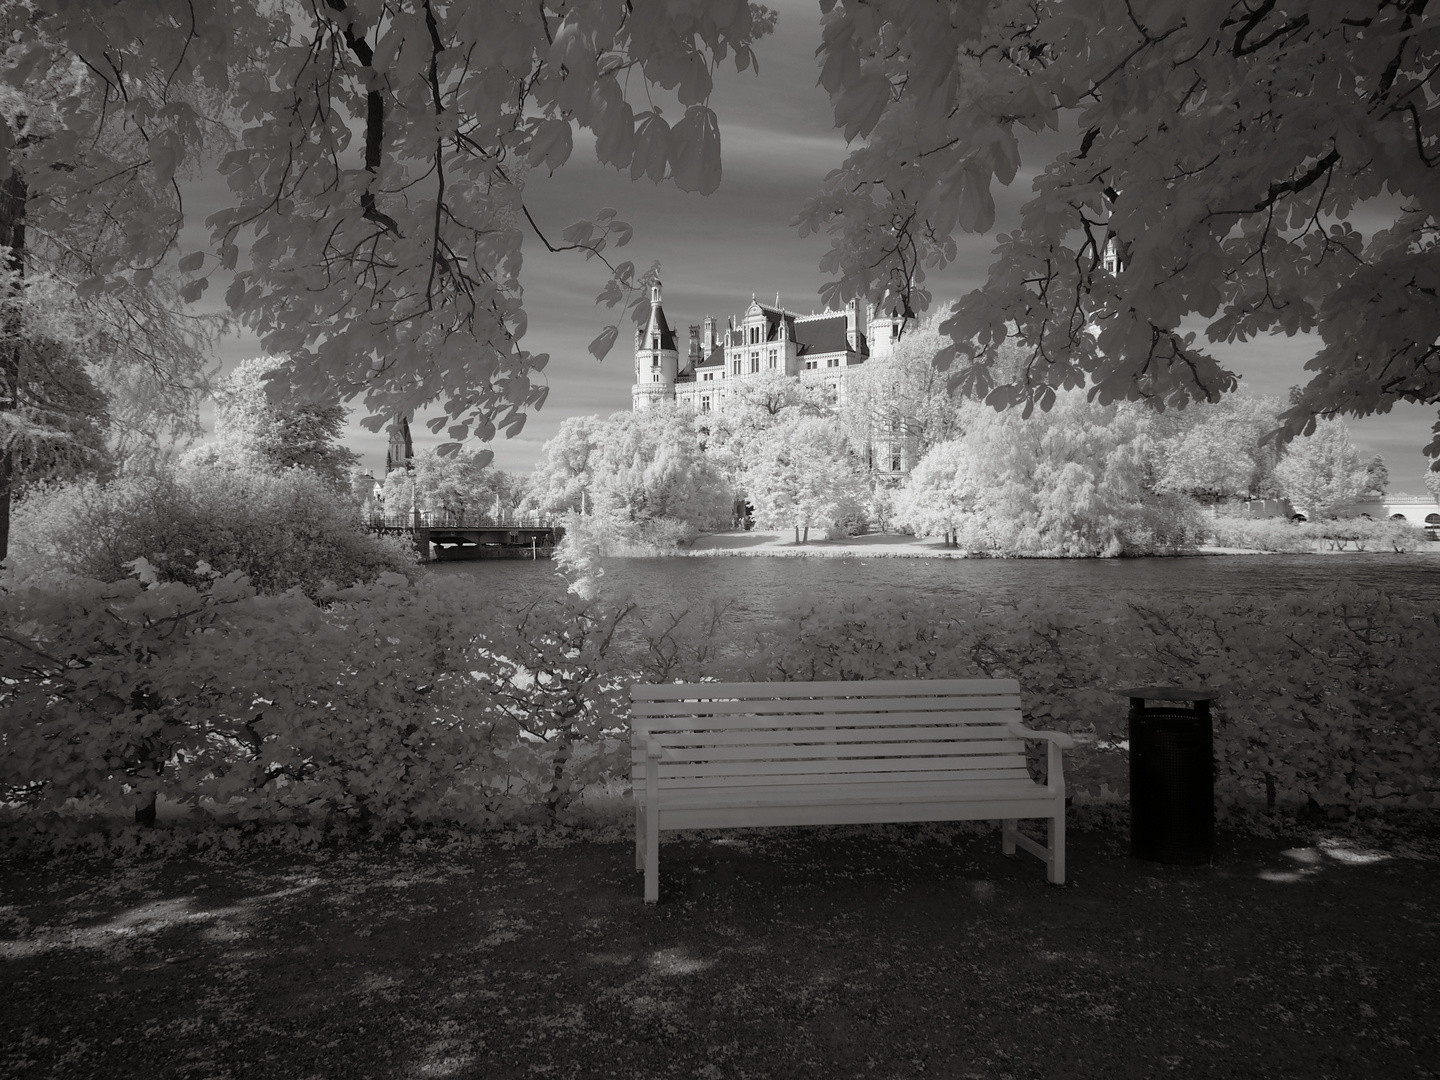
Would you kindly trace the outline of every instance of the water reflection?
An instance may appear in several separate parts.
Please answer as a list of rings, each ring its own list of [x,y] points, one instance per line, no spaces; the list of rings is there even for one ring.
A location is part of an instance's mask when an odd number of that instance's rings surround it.
[[[1363,553],[1347,555],[1273,555],[1097,560],[959,560],[846,557],[690,557],[605,560],[605,583],[629,594],[646,610],[700,607],[715,599],[732,603],[731,617],[741,622],[765,618],[788,601],[801,598],[828,599],[905,595],[949,599],[966,608],[984,599],[1055,598],[1083,609],[1097,598],[1133,597],[1169,601],[1225,594],[1266,595],[1313,591],[1343,582],[1383,590],[1412,601],[1440,604],[1440,555]],[[499,560],[433,564],[431,574],[477,578],[493,588],[496,601],[505,606],[564,590],[562,581],[547,562]]]

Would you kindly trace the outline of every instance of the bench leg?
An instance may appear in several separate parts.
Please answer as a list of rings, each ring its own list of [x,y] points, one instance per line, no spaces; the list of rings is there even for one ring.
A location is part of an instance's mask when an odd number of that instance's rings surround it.
[[[1010,856],[1015,854],[1016,847],[1014,837],[1018,824],[1017,819],[1003,819],[1002,824],[1002,854]]]
[[[1049,857],[1047,861],[1047,876],[1050,883],[1060,885],[1065,884],[1065,819],[1063,811],[1048,820],[1048,843]]]
[[[658,902],[658,841],[659,837],[658,818],[658,806],[654,799],[646,803],[645,852],[645,863],[644,902],[653,903]]]
[[[643,805],[637,802],[635,806],[635,869],[644,870],[644,857],[645,853],[644,846],[644,826],[645,822]]]

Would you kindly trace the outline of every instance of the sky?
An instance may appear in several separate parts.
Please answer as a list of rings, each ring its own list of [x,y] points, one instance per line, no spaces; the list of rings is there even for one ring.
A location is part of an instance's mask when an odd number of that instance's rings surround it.
[[[768,0],[779,16],[776,32],[758,43],[759,75],[723,64],[711,100],[721,125],[724,180],[711,196],[686,193],[601,166],[586,133],[580,133],[570,160],[551,177],[537,170],[529,176],[526,201],[535,220],[554,243],[570,222],[611,206],[635,228],[634,239],[618,254],[642,269],[659,260],[665,313],[677,328],[743,312],[752,295],[802,313],[814,311],[825,279],[817,265],[830,243],[825,234],[801,239],[790,222],[829,170],[841,163],[847,147],[834,125],[826,92],[817,85],[820,12],[815,0]],[[551,386],[547,403],[529,417],[520,435],[491,443],[498,468],[528,473],[564,419],[577,415],[607,415],[629,408],[633,371],[633,332],[627,317],[616,346],[602,363],[588,353],[587,344],[619,313],[594,302],[606,279],[604,266],[575,252],[549,253],[536,235],[526,234],[522,277],[529,327],[523,343],[531,351],[551,354],[542,378]],[[1053,136],[1022,143],[1022,168],[1010,187],[995,187],[996,225],[988,235],[959,234],[959,259],[926,280],[938,306],[984,284],[997,234],[1015,226],[1032,180],[1061,143]],[[1424,447],[1435,419],[1433,409],[1403,404],[1384,416],[1345,420],[1362,455],[1382,454],[1390,471],[1391,491],[1423,495]],[[1264,337],[1239,346],[1212,346],[1217,356],[1242,376],[1242,387],[1259,394],[1284,396],[1290,387],[1308,381],[1302,365],[1318,348],[1313,338]],[[206,246],[202,222],[224,199],[223,181],[200,179],[187,196],[186,250]],[[363,430],[354,410],[344,440],[378,476],[383,474],[387,436]],[[216,357],[223,370],[262,351],[257,338],[243,331],[221,341]],[[416,450],[440,444],[444,436],[430,436],[422,415],[410,423]],[[217,278],[207,295],[222,304],[225,283]],[[1356,226],[1368,234],[1371,224],[1357,219]]]

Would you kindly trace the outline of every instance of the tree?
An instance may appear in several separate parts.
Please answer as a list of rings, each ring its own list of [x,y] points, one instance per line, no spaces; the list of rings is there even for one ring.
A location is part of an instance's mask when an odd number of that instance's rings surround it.
[[[65,574],[114,582],[131,576],[133,560],[143,558],[163,580],[201,586],[211,574],[244,573],[260,592],[278,592],[297,587],[314,597],[327,580],[342,587],[389,572],[416,573],[416,555],[406,540],[362,533],[351,502],[304,468],[273,473],[193,463],[144,475],[130,472],[105,485],[89,479],[35,493],[16,505],[14,567],[25,578],[35,580]]]
[[[343,406],[271,402],[266,390],[267,378],[285,364],[282,358],[262,356],[242,361],[216,389],[215,440],[190,451],[186,458],[196,463],[226,465],[237,468],[275,471],[297,467],[310,470],[337,492],[348,487],[350,471],[360,461],[359,455],[339,443],[347,415]]]
[[[839,424],[835,417],[791,415],[773,426],[764,439],[758,441],[746,463],[743,479],[746,495],[755,508],[757,523],[766,528],[794,527],[796,543],[807,542],[811,526],[830,527],[847,515],[860,512],[869,495]]]
[[[959,398],[951,394],[946,376],[935,367],[934,359],[948,341],[939,331],[939,320],[932,317],[904,335],[889,354],[871,358],[847,378],[846,403],[841,412],[852,444],[864,446],[899,439],[905,461],[914,464],[936,445],[958,435]]]
[[[1365,464],[1366,479],[1361,494],[1368,496],[1383,497],[1387,492],[1389,481],[1388,469],[1382,456],[1377,454],[1371,457]]]
[[[969,450],[963,440],[939,442],[930,448],[914,467],[896,496],[893,514],[896,523],[921,537],[941,534],[948,544],[956,544],[961,527],[969,522],[976,509],[978,487],[969,476],[971,461]]]
[[[1331,518],[1361,493],[1367,482],[1367,472],[1343,422],[1331,420],[1320,422],[1315,432],[1292,442],[1276,468],[1276,477],[1292,506],[1312,519]]]
[[[1279,401],[1236,393],[1215,404],[1201,404],[1153,418],[1157,438],[1154,490],[1161,493],[1181,493],[1208,505],[1226,497],[1267,498],[1279,494],[1273,474],[1280,452],[1266,437],[1278,427]]]
[[[381,496],[388,518],[409,516],[412,505],[421,512],[448,523],[460,525],[498,521],[502,515],[497,512],[503,500],[504,482],[500,473],[489,467],[490,454],[478,451],[464,451],[444,457],[433,450],[424,450],[414,456],[409,469],[393,469],[384,479]]]
[[[961,390],[999,407],[1050,408],[1064,388],[1086,387],[1099,404],[1138,399],[1165,407],[1222,397],[1238,379],[1181,327],[1186,315],[1203,317],[1210,341],[1244,341],[1258,334],[1314,331],[1321,341],[1303,397],[1283,414],[1283,439],[1314,431],[1316,415],[1385,413],[1396,401],[1440,402],[1440,168],[1440,97],[1432,91],[1440,44],[1428,0],[1202,0],[1075,0],[1063,3],[884,0],[827,0],[820,63],[837,124],[856,145],[797,219],[801,234],[828,229],[833,246],[820,265],[834,276],[821,291],[827,304],[891,295],[908,314],[926,307],[925,270],[956,258],[955,231],[984,232],[994,224],[993,180],[1008,185],[1021,171],[1021,132],[1063,131],[1061,151],[1039,171],[1018,227],[1001,237],[985,286],[961,299],[941,328],[953,340],[940,357]],[[1368,239],[1351,222],[1357,207],[1386,193],[1401,209]],[[1028,360],[1016,376],[997,378],[993,367],[1002,344],[1016,337]],[[1440,459],[1440,424],[1426,454]]]
[[[721,527],[729,523],[733,506],[733,489],[701,446],[690,411],[664,404],[644,411],[618,413],[605,420],[595,417],[572,417],[563,422],[557,436],[546,443],[531,483],[529,499],[541,509],[554,513],[569,511],[603,515],[611,524],[606,528],[630,530],[634,542],[649,543],[642,531],[658,529],[679,538],[683,532]]]
[[[8,41],[6,79],[26,88],[63,63],[75,82],[74,92],[54,103],[55,135],[12,150],[24,126],[6,124],[0,148],[28,185],[33,220],[62,224],[78,202],[113,176],[137,177],[156,191],[179,193],[174,176],[202,152],[214,130],[204,102],[236,127],[236,149],[219,157],[232,201],[207,219],[214,251],[189,251],[178,260],[187,299],[199,298],[216,272],[233,273],[226,302],[271,353],[291,358],[271,388],[272,398],[332,403],[363,395],[373,430],[438,401],[452,440],[515,433],[547,393],[538,377],[548,358],[522,348],[527,322],[521,299],[522,230],[528,225],[549,250],[577,250],[607,263],[606,304],[644,300],[633,263],[610,263],[606,253],[628,241],[631,229],[607,208],[554,234],[523,202],[527,171],[561,167],[572,152],[577,127],[592,131],[600,162],[708,195],[721,179],[719,122],[707,103],[720,62],[754,68],[753,46],[773,25],[773,15],[749,2],[644,4],[605,0],[539,5],[519,0],[362,0],[240,5],[207,0],[119,0],[101,7],[62,0],[34,0]],[[175,252],[183,208],[176,201],[161,221],[121,216],[125,244],[95,265],[81,288],[93,294],[136,279]],[[114,116],[143,136],[140,147],[95,148],[92,135]],[[669,90],[681,109],[673,125],[655,106],[632,106],[626,86]],[[591,348],[601,356],[619,334],[613,326]]]
[[[596,451],[597,433],[604,422],[599,416],[576,416],[563,419],[555,436],[546,442],[531,478],[528,498],[533,505],[544,512],[555,513],[586,510],[593,479],[591,461]]]

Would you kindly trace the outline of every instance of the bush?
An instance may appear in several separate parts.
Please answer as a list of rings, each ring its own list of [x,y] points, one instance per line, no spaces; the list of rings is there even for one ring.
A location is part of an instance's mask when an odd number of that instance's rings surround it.
[[[1207,684],[1222,692],[1216,736],[1217,796],[1225,804],[1256,800],[1372,808],[1395,804],[1440,805],[1440,718],[1432,704],[1440,698],[1440,614],[1382,594],[1341,587],[1326,594],[1298,594],[1274,600],[1228,597],[1167,607],[1122,603],[1092,615],[1078,615],[1061,604],[1034,600],[957,613],[951,601],[893,600],[794,606],[752,647],[743,678],[800,680],[975,677],[1019,678],[1029,718],[1038,726],[1095,733],[1096,743],[1075,753],[1066,774],[1073,790],[1093,795],[1125,790],[1125,703],[1113,688],[1138,685]]]
[[[1217,688],[1216,791],[1222,806],[1257,801],[1357,809],[1440,805],[1439,614],[1385,595],[1345,588],[1272,600],[1229,597],[1168,606],[1127,603],[1081,616],[1059,602],[1027,601],[957,612],[951,600],[895,599],[795,605],[761,630],[724,631],[721,611],[641,617],[631,606],[564,598],[494,614],[482,585],[445,577],[410,585],[399,574],[320,596],[260,595],[237,573],[194,585],[71,579],[55,587],[0,591],[0,797],[25,821],[44,825],[118,811],[153,821],[157,795],[209,815],[310,828],[337,826],[401,833],[422,825],[485,824],[540,814],[560,819],[585,789],[629,778],[627,685],[707,678],[763,680],[1015,677],[1032,724],[1096,737],[1067,757],[1071,792],[1097,798],[1126,791],[1125,704],[1116,687],[1176,682]]]
[[[195,568],[200,561],[222,574],[242,572],[259,592],[270,593],[297,587],[314,597],[326,581],[344,586],[393,571],[413,577],[418,573],[416,553],[404,540],[361,532],[353,505],[307,469],[288,469],[278,473],[238,470],[216,465],[191,465],[149,476],[128,475],[108,484],[86,482],[55,487],[29,495],[16,506],[12,526],[13,565],[23,578],[39,581],[59,575],[75,575],[110,582],[124,580],[134,559],[145,558],[161,578],[200,587],[205,579]]]
[[[1281,519],[1249,519],[1238,517],[1221,517],[1208,522],[1217,546],[1247,548],[1275,552],[1310,552],[1320,550],[1340,550],[1409,552],[1417,550],[1424,535],[1423,530],[1404,521],[1387,520],[1377,521],[1360,517],[1310,522],[1292,522]]]
[[[78,813],[130,813],[153,822],[156,797],[243,821],[318,823],[349,820],[385,832],[425,823],[475,824],[514,818],[537,808],[561,815],[584,787],[629,773],[625,686],[647,668],[624,668],[612,650],[617,628],[632,610],[564,600],[533,604],[477,627],[475,613],[487,608],[484,589],[447,579],[410,587],[398,574],[311,600],[297,593],[260,596],[237,574],[196,587],[73,579],[59,588],[0,592],[0,618],[17,632],[0,640],[0,795],[32,820]],[[669,629],[633,652],[668,671],[680,654],[663,644]]]

